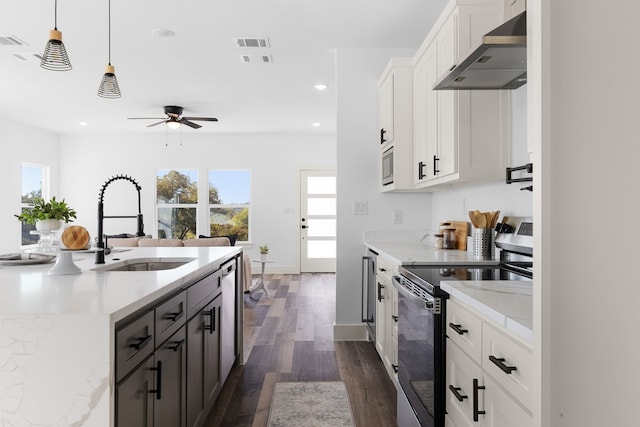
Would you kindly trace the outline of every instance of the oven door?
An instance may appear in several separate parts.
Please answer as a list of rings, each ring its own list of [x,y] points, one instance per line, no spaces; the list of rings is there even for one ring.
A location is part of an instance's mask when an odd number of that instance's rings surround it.
[[[398,290],[398,376],[399,382],[421,426],[426,427],[443,427],[444,412],[442,390],[444,382],[444,360],[442,326],[442,309],[441,298],[432,296],[423,288],[410,281],[402,276],[395,276],[394,285]]]

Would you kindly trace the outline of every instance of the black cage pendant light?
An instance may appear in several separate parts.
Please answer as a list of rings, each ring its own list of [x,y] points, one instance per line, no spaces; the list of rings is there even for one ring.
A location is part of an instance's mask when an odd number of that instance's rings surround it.
[[[54,29],[49,31],[49,40],[46,45],[44,53],[41,62],[41,67],[48,70],[59,71],[67,71],[72,69],[70,61],[64,45],[62,41],[62,33],[57,28],[57,0],[55,2]]]
[[[108,36],[108,64],[98,90],[98,96],[105,98],[120,98],[121,94],[115,73],[115,69],[111,62],[111,1],[109,0],[109,17],[108,21],[109,25]]]

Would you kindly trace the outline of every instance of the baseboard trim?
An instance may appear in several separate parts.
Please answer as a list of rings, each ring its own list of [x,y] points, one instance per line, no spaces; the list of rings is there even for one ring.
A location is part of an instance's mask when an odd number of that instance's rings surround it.
[[[368,341],[368,334],[367,330],[366,325],[362,324],[356,324],[348,325],[340,324],[342,325],[334,324],[334,341]]]

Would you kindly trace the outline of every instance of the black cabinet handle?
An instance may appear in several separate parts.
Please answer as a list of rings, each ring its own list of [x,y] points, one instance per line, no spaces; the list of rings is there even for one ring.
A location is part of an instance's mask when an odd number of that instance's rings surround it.
[[[433,174],[435,175],[441,171],[437,169],[437,163],[440,159],[435,155],[433,157],[433,166],[434,172]]]
[[[388,271],[384,268],[380,267],[379,270],[379,271],[384,273],[384,272]]]
[[[182,340],[176,343],[175,343],[173,347],[169,347],[169,349],[175,352],[179,351],[181,347],[185,344],[186,340],[184,339],[182,339]]]
[[[395,364],[392,364],[392,367],[395,373],[399,373],[398,372],[399,365]]]
[[[146,346],[151,341],[152,337],[151,335],[147,335],[146,337],[138,338],[138,342],[129,345],[130,348],[134,348],[137,352],[138,351]]]
[[[425,178],[426,176],[425,172],[424,174],[424,169],[425,165],[424,162],[420,161],[418,164],[418,179],[421,180]]]
[[[483,411],[480,411],[478,407],[478,391],[480,390],[484,390],[486,386],[480,386],[478,383],[478,379],[474,378],[473,381],[473,418],[474,422],[478,422],[479,420],[479,415],[483,415],[487,412]]]
[[[384,287],[385,286],[378,282],[378,295],[377,297],[379,302],[381,302],[384,298],[384,296],[382,294],[382,290]]]
[[[503,362],[505,362],[505,358],[496,358],[495,356],[491,355],[490,354],[489,359],[489,360],[501,369],[504,373],[509,374],[518,369],[514,366],[508,366]]]
[[[392,319],[396,322],[398,322],[399,317],[396,315],[392,315]]]
[[[453,393],[457,400],[461,402],[465,399],[469,397],[465,395],[461,395],[458,391],[462,389],[459,387],[454,387],[453,385],[449,385],[449,390]]]
[[[203,315],[210,316],[211,316],[211,322],[210,326],[204,325],[204,329],[210,331],[210,334],[213,334],[215,331],[215,307],[209,311],[207,312],[203,312]]]
[[[166,318],[174,322],[183,317],[184,315],[184,311],[179,311],[181,312],[173,313],[168,313],[166,314]]]
[[[151,368],[152,371],[156,371],[156,389],[150,390],[149,389],[149,393],[153,393],[156,394],[156,400],[160,400],[161,398],[162,382],[162,363],[163,362],[159,361],[157,363],[157,367],[153,368]]]
[[[470,332],[466,329],[462,329],[462,325],[460,324],[449,323],[449,325],[454,331],[460,335],[462,335],[465,333]]]
[[[384,144],[386,142],[386,138],[385,140],[384,136],[387,131],[382,128],[380,130],[380,144]]]

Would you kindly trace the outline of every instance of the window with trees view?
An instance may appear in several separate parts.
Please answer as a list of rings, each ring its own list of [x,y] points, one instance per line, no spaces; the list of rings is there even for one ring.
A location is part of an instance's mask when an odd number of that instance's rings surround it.
[[[43,198],[48,199],[48,184],[47,180],[48,174],[48,166],[24,163],[23,162],[21,170],[21,212],[30,209],[33,205],[34,198]],[[21,223],[21,245],[28,245],[37,244],[39,239],[37,235],[31,234],[31,231],[35,230],[35,226],[30,224]]]
[[[156,198],[158,225],[158,238],[165,238],[188,239],[197,237],[196,229],[197,219],[198,191],[198,170],[158,170],[156,174]]]
[[[237,234],[237,241],[249,241],[249,213],[251,186],[250,172],[246,170],[216,170],[208,172],[209,198],[209,235],[214,236]]]

